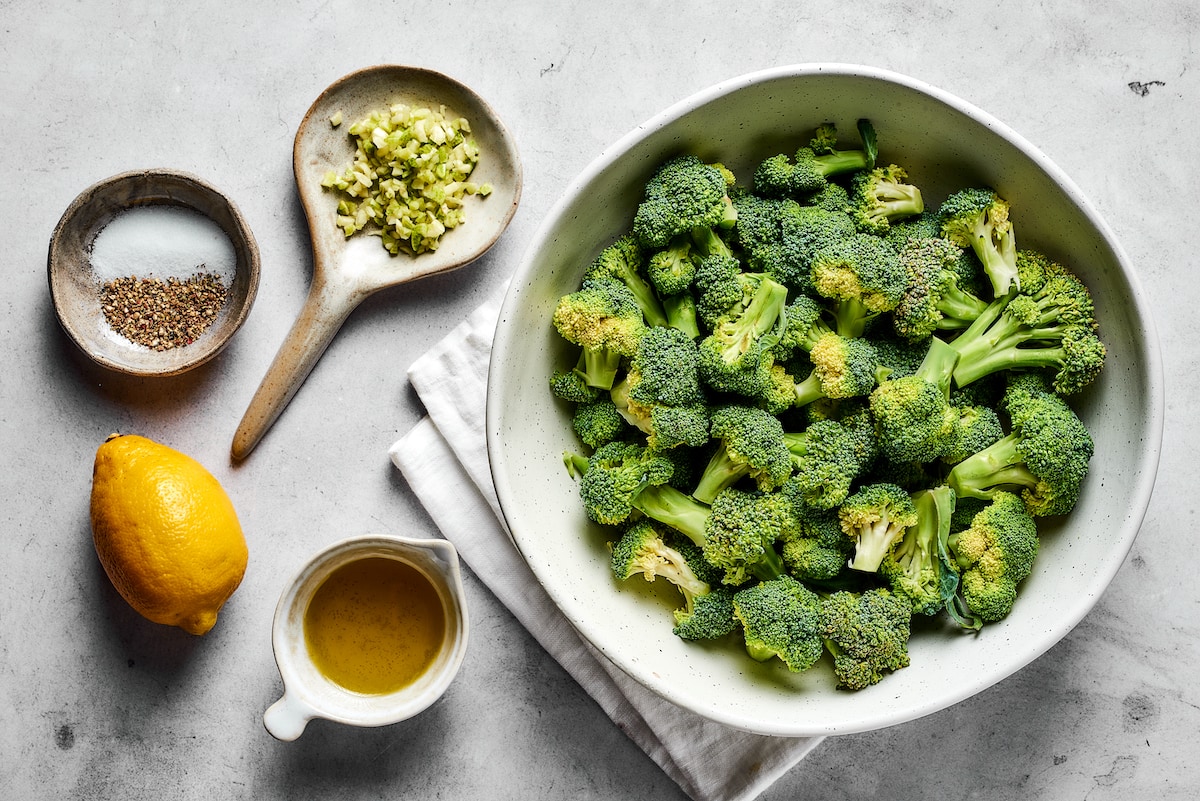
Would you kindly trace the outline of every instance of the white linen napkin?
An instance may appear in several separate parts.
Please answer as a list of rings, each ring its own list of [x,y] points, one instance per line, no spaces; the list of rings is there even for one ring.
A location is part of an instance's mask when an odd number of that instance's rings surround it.
[[[751,734],[709,720],[667,702],[624,673],[582,638],[556,608],[509,539],[489,472],[485,436],[486,385],[492,338],[503,293],[480,307],[408,369],[408,377],[429,413],[391,447],[388,453],[445,537],[455,544],[464,562],[617,724],[695,801],[750,801],[808,754],[823,738],[781,738]]]

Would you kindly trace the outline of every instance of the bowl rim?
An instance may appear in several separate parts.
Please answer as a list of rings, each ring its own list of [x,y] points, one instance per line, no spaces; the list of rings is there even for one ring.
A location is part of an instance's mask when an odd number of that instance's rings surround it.
[[[906,705],[904,710],[864,716],[847,727],[835,729],[798,725],[767,726],[734,713],[719,713],[691,703],[665,683],[630,669],[630,662],[597,643],[576,626],[578,633],[631,677],[670,702],[713,720],[747,731],[776,736],[815,736],[866,731],[906,722],[945,709],[1009,677],[1062,640],[1087,615],[1125,561],[1147,513],[1159,466],[1165,407],[1163,371],[1159,341],[1144,288],[1110,227],[1075,183],[1055,163],[1011,127],[971,103],[919,79],[878,67],[838,62],[804,62],[749,72],[714,84],[680,100],[636,127],[606,148],[568,184],[543,219],[512,276],[500,310],[500,322],[511,317],[520,304],[538,252],[549,244],[580,190],[651,135],[694,110],[741,89],[777,79],[824,75],[871,79],[920,92],[994,132],[1054,181],[1092,225],[1112,252],[1129,291],[1142,334],[1135,350],[1148,400],[1147,438],[1142,445],[1136,479],[1130,489],[1131,507],[1112,543],[1111,557],[1102,564],[1093,582],[1080,592],[1081,602],[1051,622],[1048,647],[1010,664],[983,682],[967,683],[959,693],[940,696],[937,701]],[[512,488],[504,481],[506,458],[500,437],[502,403],[498,395],[507,378],[504,360],[492,358],[489,367],[485,420],[490,469],[500,506],[513,546],[522,551],[510,517],[506,512],[516,501]],[[492,352],[506,352],[526,334],[500,324],[495,333]]]
[[[245,322],[255,302],[260,281],[261,257],[257,242],[243,214],[231,197],[206,180],[191,172],[170,168],[144,168],[124,171],[96,181],[78,194],[65,209],[51,233],[47,255],[47,276],[53,309],[61,327],[78,349],[94,362],[116,372],[138,377],[168,377],[182,374],[212,360],[223,351]],[[181,361],[169,368],[138,368],[93,347],[77,326],[75,317],[64,310],[62,297],[61,254],[63,233],[87,204],[103,192],[121,184],[164,179],[189,184],[220,202],[229,213],[234,231],[222,229],[231,240],[237,239],[244,246],[247,256],[245,268],[246,292],[243,301],[234,309],[222,337],[196,353],[193,358]],[[182,206],[211,219],[208,213],[180,200],[171,200],[166,202]],[[125,210],[140,205],[162,204],[162,200],[122,205]],[[243,269],[239,258],[238,273]],[[235,250],[239,243],[234,241]]]

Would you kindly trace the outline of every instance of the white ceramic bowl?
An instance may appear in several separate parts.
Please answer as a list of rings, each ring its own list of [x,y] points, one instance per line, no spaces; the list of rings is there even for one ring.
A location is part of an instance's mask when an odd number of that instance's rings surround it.
[[[486,433],[497,492],[515,542],[536,576],[579,632],[631,676],[679,706],[741,729],[771,735],[843,734],[893,725],[943,709],[998,682],[1051,648],[1088,613],[1125,559],[1147,507],[1157,467],[1163,414],[1161,367],[1149,311],[1133,271],[1107,225],[1066,175],[1020,136],[978,108],[917,80],[871,68],[841,65],[799,65],[750,74],[713,87],[671,107],[610,147],[575,180],[546,219],[515,274],[499,317],[489,380]],[[952,190],[976,184],[993,186],[1011,202],[1019,245],[1039,249],[1075,269],[1092,288],[1109,355],[1104,375],[1074,404],[1095,437],[1096,452],[1082,497],[1069,519],[1042,524],[1042,551],[1010,617],[975,636],[921,625],[910,643],[911,666],[858,693],[836,690],[828,664],[792,675],[777,660],[759,665],[737,646],[688,644],[671,634],[670,596],[655,597],[646,582],[615,583],[609,570],[605,533],[587,521],[560,455],[576,447],[567,408],[550,395],[546,381],[553,368],[571,363],[571,352],[549,323],[557,298],[578,287],[583,270],[598,251],[628,229],[644,182],[663,159],[685,151],[728,164],[745,183],[763,156],[794,150],[820,121],[833,120],[850,139],[858,117],[870,117],[878,133],[881,160],[903,164],[933,206]]]

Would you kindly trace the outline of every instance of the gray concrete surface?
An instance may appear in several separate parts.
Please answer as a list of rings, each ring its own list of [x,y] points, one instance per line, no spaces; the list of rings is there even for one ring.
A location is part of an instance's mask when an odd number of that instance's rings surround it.
[[[1157,0],[1136,4],[1067,2],[810,4],[747,2],[712,11],[658,3],[445,2],[440,4],[329,2],[36,3],[0,1],[0,216],[3,220],[0,383],[0,797],[10,799],[683,798],[682,793],[600,711],[476,580],[467,577],[475,636],[461,675],[442,702],[419,718],[381,730],[357,730],[316,722],[297,744],[278,744],[262,729],[261,713],[281,689],[270,651],[270,620],[285,578],[311,553],[342,534],[427,532],[432,524],[385,456],[387,447],[423,414],[404,368],[502,283],[558,193],[602,148],[665,106],[717,81],[760,68],[804,61],[858,62],[911,74],[986,109],[1039,146],[1088,193],[1128,252],[1156,309],[1168,378],[1167,434],[1157,492],[1129,559],[1091,615],[1050,652],[1008,680],[943,712],[887,730],[827,740],[762,799],[1182,799],[1200,796],[1200,695],[1194,677],[1200,654],[1194,542],[1196,469],[1195,246],[1196,129],[1200,123],[1200,14],[1189,0]],[[475,87],[507,121],[525,156],[525,199],[505,239],[475,267],[374,297],[356,312],[278,424],[244,466],[230,466],[227,450],[238,419],[303,301],[311,264],[291,174],[291,140],[306,108],[325,85],[356,68],[391,61],[439,69]],[[120,171],[154,165],[193,171],[230,193],[245,214],[262,250],[263,274],[257,305],[241,333],[218,361],[176,379],[148,381],[111,374],[85,361],[60,331],[51,312],[44,270],[48,236],[64,208],[86,185]],[[92,551],[87,516],[91,463],[97,445],[112,430],[135,431],[175,446],[208,464],[235,497],[253,550],[249,573],[212,633],[200,639],[142,621],[111,589]]]

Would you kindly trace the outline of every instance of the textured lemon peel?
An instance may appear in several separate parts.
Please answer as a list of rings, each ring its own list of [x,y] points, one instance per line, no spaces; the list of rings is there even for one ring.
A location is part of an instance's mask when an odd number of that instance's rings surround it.
[[[215,477],[191,457],[140,436],[112,434],[98,450],[94,467],[90,516],[97,556],[117,591],[140,615],[154,622],[179,627],[195,635],[203,635],[214,626],[220,610],[242,581],[248,562],[247,545],[231,501]]]
[[[468,180],[479,160],[479,150],[465,118],[448,119],[444,105],[437,109],[399,104],[374,112],[350,126],[347,133],[356,140],[355,160],[342,172],[328,171],[321,185],[339,193],[336,222],[347,238],[364,229],[380,236],[384,247],[395,256],[402,249],[418,254],[436,250],[444,233],[466,222],[464,200],[471,195],[488,196],[492,185]]]

